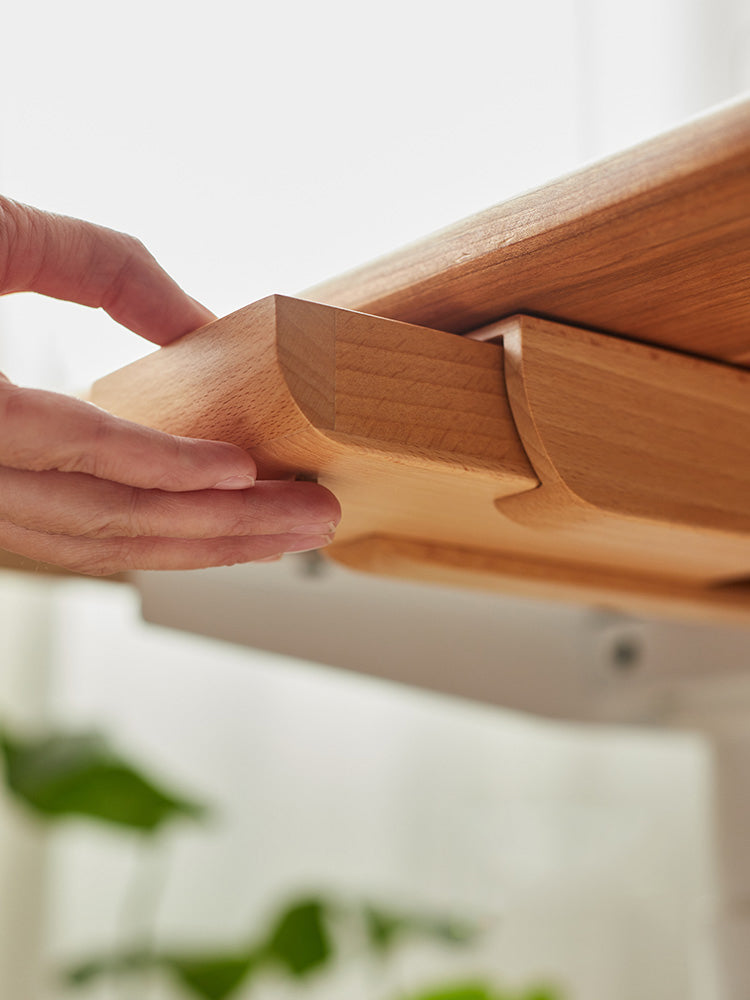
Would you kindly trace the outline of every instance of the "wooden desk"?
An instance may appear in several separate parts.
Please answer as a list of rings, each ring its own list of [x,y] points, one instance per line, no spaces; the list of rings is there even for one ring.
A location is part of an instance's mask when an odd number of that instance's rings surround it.
[[[252,305],[96,383],[92,399],[115,412],[172,432],[230,440],[252,450],[266,476],[304,473],[332,487],[345,513],[331,556],[354,568],[479,587],[585,600],[631,610],[745,618],[750,605],[750,444],[750,376],[742,366],[750,356],[750,104],[743,102],[488,212],[307,293],[311,301],[274,297]]]
[[[404,249],[308,291],[305,298],[451,332],[465,333],[516,313],[530,314],[737,364],[750,364],[750,100],[744,100],[702,117],[678,129],[465,220]]]

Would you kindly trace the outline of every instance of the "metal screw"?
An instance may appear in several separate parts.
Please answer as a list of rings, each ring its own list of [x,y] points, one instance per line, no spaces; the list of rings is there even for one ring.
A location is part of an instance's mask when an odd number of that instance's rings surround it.
[[[612,665],[619,671],[629,671],[638,666],[642,656],[642,645],[639,639],[633,635],[622,635],[615,638],[610,651]]]
[[[330,569],[330,565],[323,555],[317,550],[311,550],[311,551],[297,555],[298,564],[301,568],[302,575],[309,578],[319,578],[326,575]]]

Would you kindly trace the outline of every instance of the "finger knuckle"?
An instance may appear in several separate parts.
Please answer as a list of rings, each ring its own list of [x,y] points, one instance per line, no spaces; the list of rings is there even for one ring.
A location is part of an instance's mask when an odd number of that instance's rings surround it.
[[[235,542],[231,541],[226,544],[217,559],[214,565],[221,566],[229,566],[247,563],[252,561],[259,556],[257,552],[251,550],[247,542],[238,541]]]
[[[178,529],[184,529],[183,519],[185,511],[184,498],[181,494],[174,494],[158,489],[145,490],[131,487],[129,493],[127,521],[121,534],[136,536],[172,536],[178,534]]]
[[[241,538],[249,536],[255,536],[263,533],[263,525],[262,521],[257,514],[255,515],[245,507],[227,517],[221,533],[228,538]]]
[[[30,417],[32,404],[28,391],[10,383],[3,382],[0,386],[0,415],[6,428],[11,429],[19,424],[24,422]]]
[[[4,464],[18,464],[28,468],[39,464],[34,458],[36,453],[38,442],[29,440],[28,435],[21,430],[33,427],[37,409],[31,391],[8,382],[0,382],[0,425],[2,429]],[[29,442],[25,446],[24,441]]]
[[[119,233],[120,237],[128,255],[132,258],[147,259],[152,258],[151,254],[141,239],[128,233]]]
[[[185,471],[195,465],[191,462],[192,454],[189,441],[173,435],[165,434],[158,442],[165,452],[162,461],[162,467],[153,480],[153,488],[165,491],[180,491],[181,487],[184,489]]]
[[[111,498],[104,497],[88,523],[82,526],[82,533],[94,538],[109,539],[117,537],[128,538],[166,536],[174,536],[180,527],[184,528],[184,501],[180,495],[173,496],[166,492],[154,489],[147,490],[118,484],[112,488]]]
[[[125,535],[122,524],[116,518],[104,515],[90,519],[88,522],[79,522],[78,527],[79,534],[84,537],[96,540],[104,540]]]
[[[16,254],[19,235],[19,208],[18,204],[5,197],[0,196],[0,289],[4,289],[11,284],[11,264]]]
[[[121,254],[118,265],[109,277],[100,303],[105,310],[109,312],[115,309],[125,294],[127,289],[135,274],[156,265],[153,257],[141,240],[128,234],[119,233]]]
[[[79,565],[72,567],[73,571],[83,575],[95,578],[102,578],[115,575],[127,568],[113,565],[106,561],[92,563],[87,561]]]
[[[141,491],[136,488],[118,485],[115,494],[110,498],[103,498],[89,518],[80,524],[80,533],[95,539],[110,539],[118,537],[130,537],[145,534],[142,512]]]
[[[87,411],[87,420],[89,424],[87,428],[87,442],[86,446],[74,450],[55,466],[58,470],[64,472],[85,473],[96,476],[106,476],[106,470],[104,466],[104,460],[110,453],[110,445],[113,432],[112,421],[108,413],[92,408],[90,415]]]
[[[128,540],[117,539],[91,545],[84,548],[68,563],[66,568],[83,575],[97,578],[111,576],[132,568],[133,554]]]

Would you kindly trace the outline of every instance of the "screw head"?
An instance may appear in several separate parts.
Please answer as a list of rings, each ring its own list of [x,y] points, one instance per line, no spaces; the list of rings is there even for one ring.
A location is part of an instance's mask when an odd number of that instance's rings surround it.
[[[642,656],[642,646],[640,641],[635,635],[620,635],[615,638],[610,651],[612,665],[619,671],[629,671],[638,666]]]

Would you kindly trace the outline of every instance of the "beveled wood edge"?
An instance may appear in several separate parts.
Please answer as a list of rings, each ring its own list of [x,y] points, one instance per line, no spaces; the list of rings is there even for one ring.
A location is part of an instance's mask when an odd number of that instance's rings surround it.
[[[376,403],[363,397],[363,420],[357,423],[339,410],[339,397],[351,399],[355,393],[352,375],[360,365],[364,373],[377,361],[377,351],[398,360],[407,348],[425,360],[423,384],[427,391],[446,384],[458,390],[464,382],[458,375],[446,375],[446,359],[441,352],[466,360],[465,354],[476,360],[478,348],[487,351],[486,371],[491,374],[502,362],[501,348],[470,344],[454,335],[355,311],[275,294],[250,305],[98,380],[92,388],[91,401],[118,415],[171,433],[230,441],[250,451],[260,462],[261,476],[271,469],[274,476],[315,469],[294,467],[305,447],[321,458],[345,449],[407,461],[424,468],[470,469],[480,476],[497,476],[500,495],[538,484],[513,425],[501,372],[492,384],[493,399],[506,408],[501,421],[493,424],[491,453],[480,444],[463,452],[434,443],[429,427],[418,426],[413,433],[381,436],[365,433],[369,415],[375,420],[385,406],[399,404],[384,388]],[[479,443],[487,433],[485,424],[478,424],[473,435]],[[348,354],[347,362],[341,362],[339,337]],[[428,342],[439,348],[433,355],[424,348]],[[244,373],[253,370],[253,382],[250,386]]]
[[[542,486],[531,494],[498,499],[498,510],[527,524],[537,523],[532,508],[541,514],[540,526],[548,525],[550,512],[556,526],[569,516],[574,521],[604,514],[744,537],[750,533],[750,512],[747,508],[749,483],[743,475],[748,466],[747,425],[750,420],[750,372],[713,361],[520,314],[492,325],[471,338],[489,342],[499,339],[504,345],[506,388],[513,418],[522,444]],[[638,478],[632,479],[617,459],[623,436],[633,433],[643,409],[658,410],[658,424],[650,436],[639,434],[648,444]],[[582,394],[578,395],[577,407],[570,407],[559,387],[574,384],[579,368],[593,368],[599,375],[599,386],[584,400],[592,412],[579,416]],[[666,465],[679,462],[687,427],[697,440],[704,428],[710,428],[703,452],[681,463],[682,476],[675,476]],[[535,363],[548,364],[551,356],[556,378],[533,382]],[[551,440],[561,421],[574,429],[562,447]],[[591,472],[608,469],[606,491],[595,482]],[[610,395],[628,397],[628,411],[611,405]],[[733,467],[737,473],[730,489],[726,481]],[[654,451],[663,461],[648,465]],[[590,432],[598,414],[601,418],[595,434]],[[731,400],[731,419],[727,419],[726,400]],[[703,416],[691,427],[696,412]],[[691,480],[683,474],[690,464]],[[697,501],[696,492],[702,495],[703,507]]]
[[[618,322],[594,323],[566,307],[539,307],[534,288],[507,288],[502,276],[517,258],[533,254],[541,242],[569,241],[595,229],[603,216],[616,210],[620,216],[647,194],[684,185],[689,177],[703,184],[713,171],[739,170],[750,161],[750,99],[746,96],[700,114],[681,125],[616,154],[597,161],[430,234],[392,252],[308,288],[300,294],[309,299],[462,334],[517,312],[632,336],[626,316],[618,316]],[[469,290],[474,276],[491,274],[500,308],[479,305]],[[703,355],[749,363],[750,350],[705,350],[694,345],[675,344]]]
[[[539,561],[515,556],[382,535],[372,535],[343,543],[335,543],[326,550],[326,557],[350,569],[416,582],[495,593],[502,595],[575,604],[584,604],[647,618],[666,618],[694,622],[698,620],[721,624],[750,625],[750,582],[739,581],[730,585],[713,587],[695,587],[678,584],[674,580],[599,571],[590,567]]]

